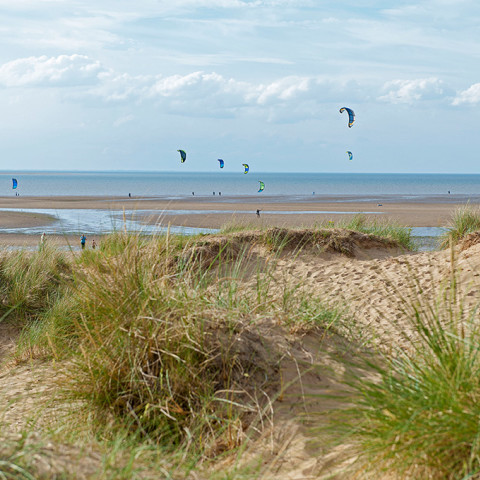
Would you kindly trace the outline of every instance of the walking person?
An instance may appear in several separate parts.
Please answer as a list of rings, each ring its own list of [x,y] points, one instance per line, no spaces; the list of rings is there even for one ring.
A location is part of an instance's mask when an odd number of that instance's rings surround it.
[[[80,241],[82,250],[85,249],[86,243],[86,237],[83,233],[81,237],[80,236]]]
[[[96,243],[94,238],[92,241],[92,249],[96,249]]]
[[[262,210],[257,209],[256,212],[257,217],[260,217],[260,211]]]

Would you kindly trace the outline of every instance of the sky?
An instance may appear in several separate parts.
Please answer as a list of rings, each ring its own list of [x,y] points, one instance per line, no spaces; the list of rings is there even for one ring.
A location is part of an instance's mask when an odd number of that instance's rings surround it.
[[[361,0],[89,0],[0,0],[0,170],[92,170],[215,171],[218,157],[225,160],[225,171],[243,171],[242,162],[259,172],[480,173],[479,140],[480,68],[480,2],[476,0],[373,1]],[[356,123],[349,129],[347,113],[339,114],[340,107],[351,107],[356,113]],[[181,165],[178,148],[187,151],[187,161]],[[353,151],[353,160],[349,162],[346,150]]]

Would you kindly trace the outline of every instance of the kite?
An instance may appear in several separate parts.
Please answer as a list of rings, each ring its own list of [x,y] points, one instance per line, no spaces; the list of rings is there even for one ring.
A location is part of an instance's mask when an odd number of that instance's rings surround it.
[[[180,153],[181,159],[181,163],[184,163],[186,159],[186,152],[183,150],[176,150]]]
[[[349,118],[348,126],[350,129],[353,125],[355,121],[355,116],[354,111],[349,108],[345,107],[341,107],[339,111],[341,113],[343,113],[343,111],[347,111]]]
[[[18,184],[17,179],[13,178],[12,179],[12,184],[13,182],[12,189],[16,189]]]
[[[220,166],[220,168],[224,168],[224,160],[222,159],[218,159]]]
[[[247,174],[249,171],[249,165],[247,164],[241,164],[243,165],[245,169],[244,174]]]
[[[353,155],[351,151],[347,151],[346,153],[348,154],[349,158],[349,160],[352,160],[353,159]]]
[[[258,182],[260,183],[258,192],[262,192],[265,188],[265,186],[264,182],[260,181]]]

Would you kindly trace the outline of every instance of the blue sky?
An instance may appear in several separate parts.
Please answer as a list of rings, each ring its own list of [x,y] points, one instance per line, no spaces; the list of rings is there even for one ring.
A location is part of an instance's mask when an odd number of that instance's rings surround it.
[[[0,169],[207,171],[218,169],[217,157],[225,159],[225,171],[242,171],[242,162],[255,165],[255,171],[480,173],[478,152],[480,87],[480,2],[476,0],[375,1],[267,0],[21,0],[0,0]],[[338,112],[344,105],[356,110],[356,124],[349,130],[346,115]],[[187,162],[181,166],[177,151],[180,147],[188,152]],[[348,162],[347,149],[354,153],[354,161]]]

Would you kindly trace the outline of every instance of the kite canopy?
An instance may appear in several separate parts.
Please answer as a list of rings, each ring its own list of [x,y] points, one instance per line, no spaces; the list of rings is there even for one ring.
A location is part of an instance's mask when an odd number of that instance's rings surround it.
[[[181,159],[181,163],[184,163],[186,159],[186,152],[183,150],[176,150],[180,153]]]
[[[265,188],[265,186],[264,182],[260,181],[259,182],[259,188],[258,192],[262,192]]]
[[[13,178],[12,179],[12,189],[16,189],[18,185],[17,179]]]
[[[224,168],[224,160],[222,159],[218,159],[220,166],[220,168]]]
[[[353,125],[355,121],[355,116],[354,111],[347,107],[343,107],[338,111],[341,113],[343,113],[343,111],[347,111],[349,118],[348,126],[350,129]]]
[[[244,174],[247,174],[249,171],[249,165],[247,164],[241,164],[243,165],[245,170],[244,169]]]
[[[349,158],[349,160],[352,160],[353,159],[353,155],[351,151],[347,151],[346,153],[348,154]]]

